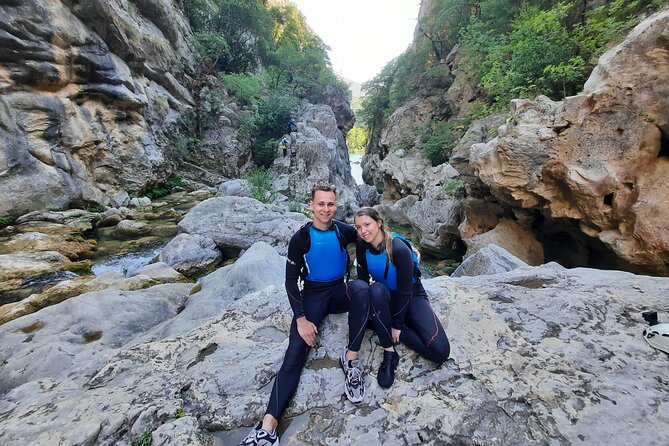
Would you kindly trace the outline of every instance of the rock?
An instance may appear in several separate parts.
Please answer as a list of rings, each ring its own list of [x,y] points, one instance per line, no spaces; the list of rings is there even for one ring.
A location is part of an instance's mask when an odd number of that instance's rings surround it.
[[[386,221],[391,221],[401,225],[411,225],[408,215],[409,210],[419,201],[419,197],[415,195],[410,195],[397,201],[393,205],[381,204],[374,207]]]
[[[641,308],[652,308],[668,315],[669,279],[640,276],[613,271],[521,267],[504,274],[424,280],[435,314],[442,320],[451,339],[452,358],[439,368],[400,345],[401,359],[392,389],[380,389],[371,375],[367,380],[367,411],[354,410],[342,395],[338,358],[347,336],[346,315],[329,315],[319,331],[320,345],[310,353],[296,394],[285,415],[294,421],[280,439],[286,444],[357,444],[360,440],[374,444],[418,444],[428,438],[436,444],[592,444],[668,443],[669,434],[662,429],[664,357],[641,339]],[[0,354],[3,362],[1,411],[5,424],[0,436],[3,445],[52,444],[55,439],[65,444],[127,444],[149,431],[155,444],[212,444],[211,431],[235,444],[264,414],[272,379],[283,357],[291,314],[281,281],[283,260],[264,243],[247,250],[256,251],[234,275],[236,286],[230,287],[234,265],[217,271],[202,281],[202,290],[186,300],[186,309],[177,314],[182,285],[165,285],[142,291],[85,295],[0,326]],[[361,350],[366,372],[373,375],[382,353],[368,332]],[[611,429],[611,418],[628,420],[636,429]],[[244,278],[256,280],[250,289],[243,290]],[[266,283],[258,272],[270,271]],[[137,334],[137,327],[146,327],[144,334]]]
[[[111,198],[111,205],[116,208],[118,208],[129,205],[130,201],[130,198],[127,192],[122,190],[116,194]]]
[[[459,258],[465,253],[465,248],[460,238],[458,227],[461,223],[462,205],[462,200],[443,194],[437,195],[418,201],[409,209],[407,216],[413,228],[420,233],[420,249],[428,252],[438,258]]]
[[[109,194],[121,188],[141,189],[166,179],[171,170],[164,153],[164,139],[182,113],[194,103],[188,92],[180,83],[185,81],[184,73],[196,62],[187,44],[193,34],[186,20],[173,2],[164,0],[140,0],[132,3],[106,0],[93,0],[85,2],[49,2],[27,0],[20,2],[4,2],[0,7],[6,36],[1,64],[12,76],[4,76],[0,99],[4,105],[0,120],[0,172],[7,172],[0,177],[3,198],[0,202],[0,215],[16,216],[40,209],[65,209],[83,203],[109,204]]]
[[[68,258],[55,251],[40,251],[42,252],[27,253],[5,254],[0,255],[0,280],[7,280],[26,277],[43,274],[49,272],[60,271],[68,268],[72,263]]]
[[[5,393],[26,383],[44,378],[48,381],[65,379],[69,374],[77,372],[81,377],[95,372],[104,362],[103,351],[116,349],[129,342],[143,331],[175,315],[193,284],[167,284],[136,291],[121,291],[113,289],[84,294],[4,324],[0,329],[3,359],[20,368],[5,371],[0,378],[0,392]]]
[[[361,206],[365,206],[370,207],[375,206],[379,201],[379,195],[375,187],[365,184],[358,186],[358,193],[359,197],[358,200]]]
[[[669,94],[669,65],[658,60],[659,55],[669,51],[669,11],[664,10],[647,18],[634,29],[623,42],[603,55],[582,93],[558,103],[542,96],[535,101],[516,100],[512,105],[513,117],[497,137],[486,144],[473,144],[469,161],[493,195],[508,208],[542,214],[536,225],[539,234],[551,240],[559,235],[562,242],[544,245],[546,259],[559,259],[567,266],[587,264],[605,268],[621,268],[636,272],[669,275],[669,208],[663,204],[669,192],[667,145],[669,130]],[[585,260],[572,263],[568,260],[576,250],[585,253]]]
[[[505,219],[501,219],[497,225],[489,231],[463,239],[468,248],[464,258],[471,256],[486,246],[493,245],[499,246],[520,259],[524,262],[530,265],[540,265],[544,262],[543,247],[532,230],[523,227],[513,220]]]
[[[217,192],[217,196],[237,196],[252,197],[252,186],[247,179],[235,179],[234,180],[230,180],[220,184]]]
[[[131,220],[121,220],[116,226],[115,231],[120,234],[128,236],[135,236],[147,234],[151,232],[149,225],[145,223]]]
[[[517,268],[528,266],[527,264],[504,249],[494,244],[489,244],[468,257],[463,262],[451,275],[452,277],[473,276],[495,274],[511,271]]]
[[[132,273],[130,277],[137,276],[144,276],[162,283],[169,282],[187,282],[189,280],[169,265],[161,261],[159,262],[153,263],[140,268]]]
[[[341,89],[330,85],[325,87],[325,101],[332,110],[336,118],[337,126],[345,136],[355,123],[355,116],[350,105],[349,100]]]
[[[277,248],[280,253],[286,254],[288,243],[293,234],[308,220],[303,214],[292,212],[287,213],[282,209],[272,205],[266,205],[252,198],[228,196],[207,199],[194,207],[178,224],[180,231],[190,234],[198,234],[212,239],[220,249],[230,248],[237,250],[247,249],[254,243],[258,241],[264,241]]]
[[[186,276],[190,277],[194,277],[211,272],[222,260],[222,254],[218,249],[215,242],[211,238],[198,234],[191,234],[183,233],[178,235],[167,244],[160,254],[159,259]]]
[[[301,107],[296,116],[297,130],[290,134],[290,157],[277,157],[269,171],[273,190],[298,202],[305,202],[310,198],[313,185],[320,181],[326,181],[336,186],[338,207],[337,218],[341,219],[358,209],[357,189],[350,170],[350,162],[345,140],[342,131],[338,128],[335,116],[331,108],[326,105],[314,105],[305,103]]]

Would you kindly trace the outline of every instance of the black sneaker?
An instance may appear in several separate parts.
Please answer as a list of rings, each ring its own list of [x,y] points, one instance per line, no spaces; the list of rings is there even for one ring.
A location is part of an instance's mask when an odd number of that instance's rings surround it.
[[[237,445],[239,446],[279,446],[279,439],[276,431],[270,434],[262,428],[262,423],[260,423],[255,427],[251,431],[244,440]]]
[[[344,387],[345,393],[350,402],[357,404],[363,401],[365,395],[364,378],[364,374],[362,370],[362,365],[360,359],[352,360],[346,360],[347,349],[345,348],[340,358],[340,365],[345,375],[345,380]]]
[[[394,376],[395,370],[399,362],[399,355],[395,350],[389,351],[384,350],[383,356],[383,360],[377,374],[377,380],[380,387],[387,388],[391,387],[394,381]]]

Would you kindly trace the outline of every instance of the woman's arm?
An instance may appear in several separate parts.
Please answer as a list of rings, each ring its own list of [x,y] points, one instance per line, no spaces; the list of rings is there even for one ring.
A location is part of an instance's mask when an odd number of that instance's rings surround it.
[[[414,272],[413,270],[414,266],[411,251],[408,247],[402,240],[395,238],[392,243],[392,252],[393,263],[397,272],[397,290],[391,294],[391,307],[392,319],[391,326],[398,330],[402,330],[408,307],[409,302],[412,296],[412,292]]]

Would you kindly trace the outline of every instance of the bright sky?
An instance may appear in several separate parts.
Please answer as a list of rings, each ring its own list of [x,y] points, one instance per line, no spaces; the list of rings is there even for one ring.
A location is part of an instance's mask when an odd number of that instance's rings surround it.
[[[420,4],[420,0],[291,0],[306,18],[309,25],[331,49],[330,58],[335,72],[350,80],[362,83],[375,77],[385,65],[404,51],[412,41]]]

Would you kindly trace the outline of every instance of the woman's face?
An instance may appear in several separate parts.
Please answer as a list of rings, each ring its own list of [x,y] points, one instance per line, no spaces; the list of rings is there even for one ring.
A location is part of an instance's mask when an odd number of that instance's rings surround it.
[[[368,216],[362,215],[356,217],[354,221],[358,234],[363,240],[369,243],[380,243],[383,237],[383,235],[380,229],[381,227],[381,223]]]

